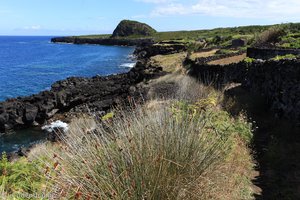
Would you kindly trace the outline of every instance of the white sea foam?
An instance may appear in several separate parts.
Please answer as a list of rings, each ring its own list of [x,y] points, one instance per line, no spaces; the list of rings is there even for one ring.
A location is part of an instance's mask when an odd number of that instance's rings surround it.
[[[43,130],[44,130],[48,132],[53,132],[55,129],[59,129],[63,131],[63,132],[67,132],[69,129],[69,125],[66,123],[59,120],[56,121],[51,123],[51,124],[43,126],[42,129]]]
[[[128,59],[135,60],[136,58],[136,56],[132,54],[131,54],[127,56]]]
[[[123,67],[128,68],[133,68],[134,67],[136,63],[124,63],[119,66]]]

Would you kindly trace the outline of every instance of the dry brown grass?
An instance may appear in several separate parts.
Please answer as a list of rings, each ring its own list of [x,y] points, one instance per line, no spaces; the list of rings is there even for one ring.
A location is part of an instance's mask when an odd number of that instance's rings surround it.
[[[249,197],[254,192],[251,181],[255,176],[254,166],[252,157],[250,151],[247,146],[240,138],[236,138],[234,148],[231,154],[218,168],[213,171],[209,171],[199,178],[199,184],[197,189],[200,199],[228,200],[239,200],[244,197]]]
[[[146,96],[147,99],[156,100],[156,99],[163,100],[171,99],[184,100],[190,102],[194,102],[200,99],[209,97],[207,96],[215,91],[213,88],[199,83],[196,79],[182,74],[178,72],[179,73],[174,73],[168,74],[157,79],[151,80],[148,84],[143,86],[149,89]],[[223,97],[222,92],[218,92],[220,99]]]
[[[213,49],[213,50],[205,52],[196,52],[192,53],[192,56],[191,54],[190,59],[195,60],[197,58],[203,58],[212,56],[220,49]]]
[[[207,63],[207,64],[212,65],[226,65],[234,63],[236,63],[240,62],[246,58],[246,54],[241,54],[243,55],[234,56],[226,58],[213,61]]]
[[[186,53],[184,52],[180,53],[177,53],[169,55],[159,55],[151,57],[151,64],[154,65],[162,67],[164,71],[169,72],[175,72],[175,71],[183,69],[183,62],[186,57]]]

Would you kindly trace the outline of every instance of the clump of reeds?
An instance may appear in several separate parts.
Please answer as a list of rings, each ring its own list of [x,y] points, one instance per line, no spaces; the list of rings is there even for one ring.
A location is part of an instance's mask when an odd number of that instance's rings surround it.
[[[49,177],[49,192],[57,198],[110,199],[199,199],[199,187],[203,181],[203,175],[214,170],[221,163],[226,159],[232,150],[234,138],[242,129],[234,126],[232,119],[224,112],[212,109],[216,105],[213,100],[202,100],[195,104],[189,104],[182,101],[176,101],[168,105],[164,105],[156,109],[146,110],[143,106],[138,106],[127,111],[116,110],[114,116],[98,124],[95,130],[86,132],[83,123],[73,125],[79,127],[74,129],[68,134],[61,136],[62,143],[61,147],[48,149],[46,153],[48,157],[46,164]],[[248,131],[248,125],[245,124],[244,129]]]

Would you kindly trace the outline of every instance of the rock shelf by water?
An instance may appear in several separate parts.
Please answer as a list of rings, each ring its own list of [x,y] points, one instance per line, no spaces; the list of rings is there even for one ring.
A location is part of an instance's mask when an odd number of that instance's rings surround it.
[[[79,112],[94,111],[103,111],[108,110],[111,106],[116,105],[127,99],[131,87],[145,79],[148,79],[160,73],[161,69],[147,65],[146,63],[139,61],[128,73],[106,76],[105,77],[97,76],[90,78],[73,77],[54,83],[49,91],[43,91],[38,94],[27,97],[11,99],[0,103],[0,132],[5,132],[12,129],[16,129],[34,126],[39,124],[43,124],[57,113],[63,113],[71,111]]]

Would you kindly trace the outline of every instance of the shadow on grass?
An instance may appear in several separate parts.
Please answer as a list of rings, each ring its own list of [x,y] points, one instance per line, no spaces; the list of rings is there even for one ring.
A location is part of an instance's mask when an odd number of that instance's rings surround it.
[[[224,106],[233,116],[237,115],[241,112],[245,113],[251,121],[255,122],[253,126],[258,127],[254,129],[253,147],[252,145],[254,157],[257,163],[257,176],[253,181],[254,185],[258,187],[254,189],[256,194],[254,199],[279,200],[292,200],[300,199],[300,128],[290,121],[276,118],[270,110],[266,99],[256,94],[251,93],[239,86],[225,92]]]

